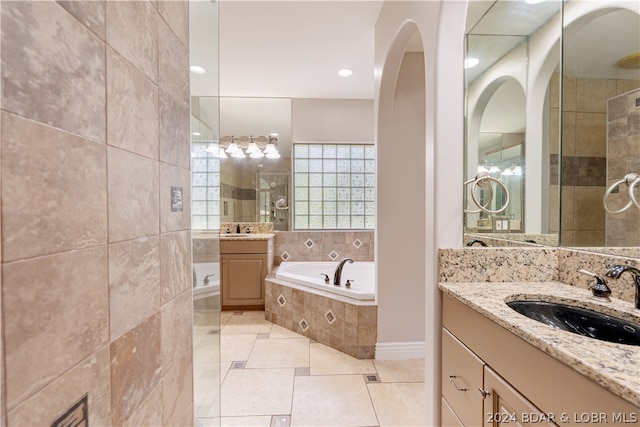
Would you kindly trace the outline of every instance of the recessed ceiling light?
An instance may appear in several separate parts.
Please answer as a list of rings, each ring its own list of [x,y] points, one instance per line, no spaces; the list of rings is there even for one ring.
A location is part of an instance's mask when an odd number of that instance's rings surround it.
[[[353,73],[353,71],[352,70],[348,68],[343,68],[345,69],[340,69],[338,72],[338,76],[343,77],[348,77],[352,75]]]
[[[200,132],[193,132],[192,135],[196,136],[200,136],[201,135]]]
[[[541,3],[547,0],[525,0],[526,3],[531,4],[536,4]]]
[[[203,67],[195,65],[191,65],[193,66],[190,66],[190,71],[196,74],[204,74],[206,71]]]
[[[471,57],[464,60],[464,68],[470,68],[474,67],[480,63],[479,59]]]

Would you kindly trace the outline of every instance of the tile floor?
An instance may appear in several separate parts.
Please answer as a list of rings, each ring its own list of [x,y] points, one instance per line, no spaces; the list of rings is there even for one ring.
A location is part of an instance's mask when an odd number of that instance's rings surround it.
[[[338,427],[343,426],[424,426],[424,360],[390,361],[359,360],[264,320],[264,312],[221,312],[220,353],[220,372],[210,356],[217,344],[216,332],[205,328],[194,328],[195,372],[196,426],[205,427],[216,425],[253,427],[322,426]],[[217,388],[217,374],[221,379],[220,397]],[[219,397],[221,405],[213,404]]]

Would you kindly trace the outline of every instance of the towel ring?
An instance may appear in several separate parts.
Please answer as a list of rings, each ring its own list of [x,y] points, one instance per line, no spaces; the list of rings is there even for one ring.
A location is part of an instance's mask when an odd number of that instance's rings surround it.
[[[488,172],[482,172],[477,175],[475,179],[469,180],[464,183],[465,187],[468,183],[473,182],[471,193],[472,199],[479,208],[477,211],[465,211],[468,213],[474,213],[480,211],[491,214],[496,214],[505,210],[508,206],[510,197],[507,189],[503,182],[493,177]],[[501,186],[506,196],[504,204],[501,208],[494,210],[487,209],[488,206],[493,198],[493,191],[491,188],[491,181],[495,181],[497,185]],[[491,196],[485,205],[480,204],[476,197],[476,190],[477,186],[484,187],[488,186],[491,191]]]
[[[468,209],[464,209],[464,213],[478,213],[484,211],[490,204],[493,198],[493,189],[489,184],[488,188],[489,192],[489,196],[487,202],[480,208],[474,210]],[[477,177],[464,181],[463,188],[467,185],[475,181],[476,181]]]
[[[636,175],[636,179],[632,182],[628,189],[629,194],[630,198],[636,206],[640,209],[640,203],[636,198],[634,194],[634,187],[639,184],[640,184],[640,175]]]
[[[617,181],[608,188],[604,196],[603,201],[603,205],[606,211],[611,214],[616,214],[621,213],[625,211],[635,203],[640,209],[640,206],[633,193],[634,186],[640,182],[640,175],[633,173],[628,173],[622,180]],[[625,183],[629,187],[629,192],[630,199],[628,203],[622,208],[614,211],[608,208],[607,202],[609,197],[612,193],[619,185]]]

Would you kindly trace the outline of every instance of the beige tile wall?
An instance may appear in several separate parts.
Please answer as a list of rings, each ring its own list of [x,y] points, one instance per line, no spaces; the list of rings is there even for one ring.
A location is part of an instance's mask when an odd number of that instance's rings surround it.
[[[265,319],[352,356],[361,359],[374,359],[377,336],[377,307],[374,303],[367,305],[355,305],[350,303],[316,294],[311,291],[305,291],[278,284],[275,279],[266,279],[265,284]],[[304,320],[309,327],[303,330],[300,322]],[[330,311],[332,315],[329,322],[326,314]],[[284,299],[282,304],[278,301],[282,295]]]
[[[620,95],[609,100],[607,158],[607,185],[610,186],[624,178],[626,174],[633,173],[640,174],[640,107],[635,101],[640,98],[640,81],[637,89]],[[606,214],[606,244],[612,246],[622,246],[635,247],[640,246],[640,211],[633,205],[624,212],[616,214]],[[621,184],[617,194],[611,194],[607,201],[612,210],[620,210],[630,202],[626,184]],[[640,191],[636,191],[636,196]]]
[[[0,124],[2,200],[1,255],[2,368],[1,425],[50,425],[72,405],[87,394],[91,425],[193,425],[192,392],[190,201],[188,1],[61,1],[57,2],[1,2],[1,109]],[[170,186],[182,186],[184,193],[184,212],[170,211]]]
[[[562,157],[599,158],[607,158],[607,103],[609,99],[639,86],[639,81],[564,77],[563,83]],[[571,180],[566,169],[563,173],[563,185],[561,191],[561,223],[551,222],[551,231],[555,231],[561,226],[560,234],[562,245],[569,246],[605,246],[605,219],[604,210],[600,209],[606,188],[605,184],[593,186],[565,184]],[[558,209],[557,187],[555,185],[550,202],[551,213]],[[553,140],[558,133],[557,120],[553,120],[550,129],[550,136]],[[558,94],[558,79],[553,77],[551,91],[555,98]],[[551,117],[555,119],[558,115],[558,109],[553,107]],[[552,147],[551,154],[558,154],[558,150]],[[594,171],[588,171],[588,175],[593,175]]]

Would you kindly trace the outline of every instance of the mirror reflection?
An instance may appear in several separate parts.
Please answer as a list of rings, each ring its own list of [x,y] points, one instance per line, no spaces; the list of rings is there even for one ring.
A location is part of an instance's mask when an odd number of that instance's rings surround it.
[[[290,197],[291,129],[291,100],[283,98],[241,98],[221,97],[220,102],[220,113],[221,133],[219,150],[220,158],[220,221],[224,223],[243,222],[272,222],[274,230],[285,231],[290,229],[289,211]]]
[[[610,251],[615,247],[627,254],[636,254],[640,245],[640,209],[630,209],[616,216],[605,211],[602,198],[611,185],[640,170],[637,120],[640,94],[640,19],[638,2],[583,1],[555,2],[498,1],[470,3],[467,30],[467,64],[475,57],[476,66],[465,70],[466,86],[466,180],[472,179],[481,170],[487,170],[513,193],[509,208],[499,214],[465,214],[465,231],[487,239],[500,236],[502,244],[510,245],[515,241],[532,241],[545,244],[581,247],[599,251]],[[609,201],[614,211],[629,201],[628,187],[623,183],[611,192]],[[476,194],[490,207],[500,203],[500,187],[478,189]],[[519,186],[510,174],[521,162]],[[466,188],[467,206],[471,207],[470,188]],[[490,203],[484,201],[490,195],[497,199]]]

